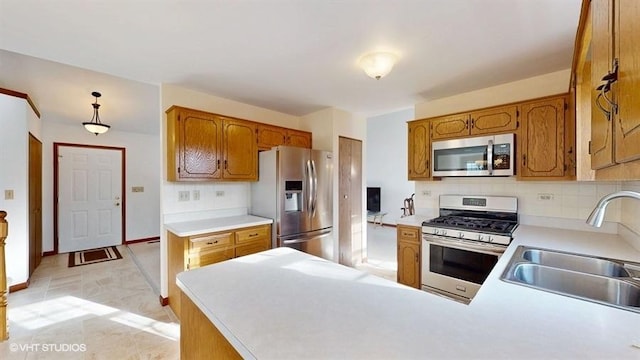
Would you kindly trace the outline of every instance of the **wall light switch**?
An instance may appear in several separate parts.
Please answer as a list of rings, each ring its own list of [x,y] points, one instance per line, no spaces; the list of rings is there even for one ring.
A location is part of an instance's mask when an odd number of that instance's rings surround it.
[[[431,191],[429,190],[423,190],[422,193],[423,196],[431,196]]]
[[[190,195],[189,191],[179,191],[178,193],[179,197],[178,201],[189,201],[190,197]]]
[[[5,195],[5,200],[13,200],[14,198],[14,190],[6,190],[4,191]]]
[[[216,191],[216,197],[222,197],[226,194],[225,193],[224,191]]]
[[[144,192],[144,187],[142,186],[133,186],[132,188],[132,192]]]
[[[193,200],[195,201],[200,200],[200,191],[198,190],[193,190]]]

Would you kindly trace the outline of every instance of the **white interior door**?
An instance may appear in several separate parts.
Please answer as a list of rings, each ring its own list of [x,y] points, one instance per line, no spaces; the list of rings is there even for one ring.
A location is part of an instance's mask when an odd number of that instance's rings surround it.
[[[90,249],[122,244],[122,152],[118,150],[67,146],[59,146],[58,151],[58,243],[60,253]]]

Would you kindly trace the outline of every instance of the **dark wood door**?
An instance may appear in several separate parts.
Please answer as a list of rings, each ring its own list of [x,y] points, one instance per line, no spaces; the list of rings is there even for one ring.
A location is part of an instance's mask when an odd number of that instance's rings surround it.
[[[29,133],[29,277],[40,264],[42,256],[42,143],[36,138]]]
[[[343,137],[339,137],[339,222],[338,226],[339,240],[339,263],[349,266],[354,265],[362,260],[362,228],[363,224],[362,195],[362,141]]]

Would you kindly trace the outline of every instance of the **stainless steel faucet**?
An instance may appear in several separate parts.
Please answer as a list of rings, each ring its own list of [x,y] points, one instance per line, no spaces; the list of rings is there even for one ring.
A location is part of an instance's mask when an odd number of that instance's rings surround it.
[[[591,226],[598,227],[602,225],[604,218],[606,208],[610,201],[614,199],[626,197],[630,198],[634,198],[640,200],[640,193],[632,191],[619,191],[604,196],[598,203],[594,209],[589,216],[586,222]]]

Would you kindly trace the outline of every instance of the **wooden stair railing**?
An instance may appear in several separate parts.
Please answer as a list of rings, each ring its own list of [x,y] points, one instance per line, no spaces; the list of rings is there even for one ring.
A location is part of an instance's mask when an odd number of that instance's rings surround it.
[[[0,211],[0,342],[8,339],[7,307],[7,302],[8,290],[6,273],[5,254],[5,240],[8,235],[8,224],[5,218],[7,214],[5,211]]]

